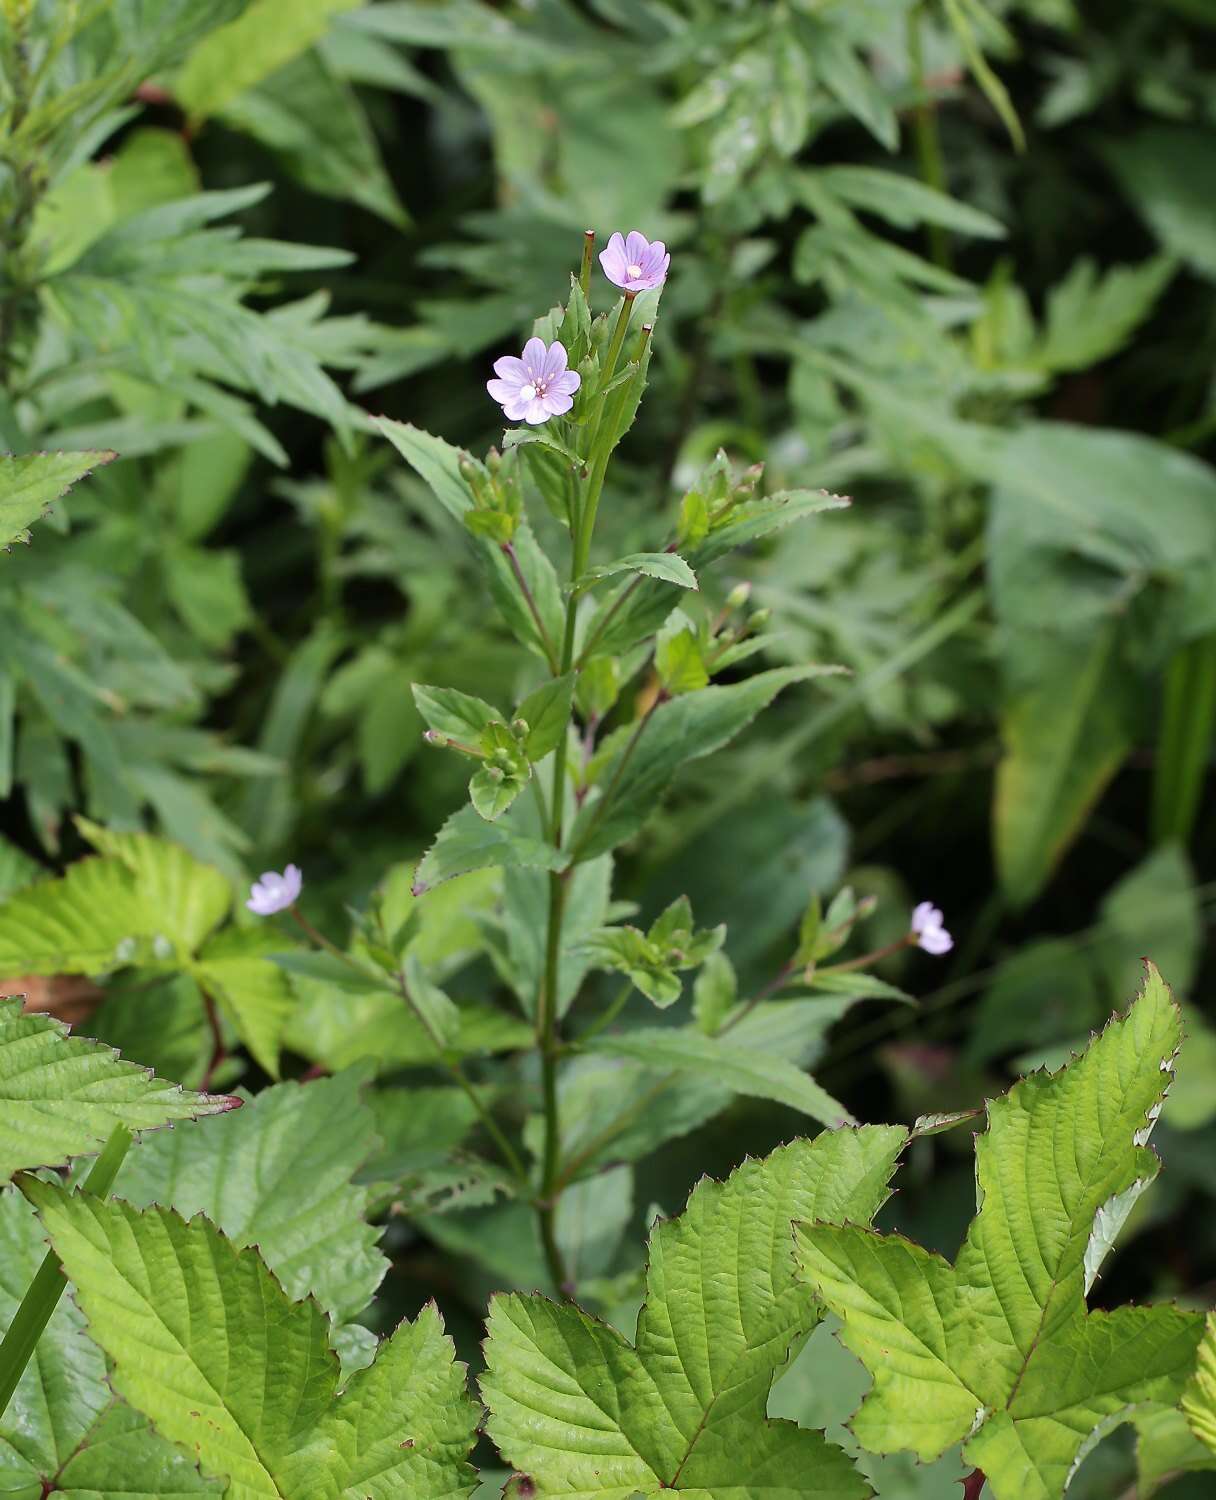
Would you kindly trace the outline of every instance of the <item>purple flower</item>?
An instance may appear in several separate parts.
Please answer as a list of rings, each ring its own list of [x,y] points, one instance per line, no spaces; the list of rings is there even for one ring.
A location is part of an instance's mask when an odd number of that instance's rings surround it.
[[[633,230],[624,239],[618,231],[611,236],[608,245],[599,258],[604,273],[613,284],[629,292],[635,292],[656,288],[665,282],[671,258],[662,241],[649,242],[639,231]]]
[[[525,420],[535,426],[570,410],[581,383],[580,374],[567,368],[567,350],[558,340],[547,346],[539,337],[533,337],[525,344],[521,357],[505,356],[496,361],[493,368],[499,378],[488,381],[486,387],[490,395],[503,406],[505,415],[509,421]]]
[[[302,890],[302,872],[295,864],[288,864],[282,874],[275,872],[264,872],[259,880],[252,884],[250,897],[245,904],[250,911],[260,916],[268,916],[285,910],[294,905]]]
[[[953,939],[943,925],[943,912],[929,901],[923,901],[914,908],[911,920],[911,930],[917,946],[935,956],[942,956],[953,948]]]

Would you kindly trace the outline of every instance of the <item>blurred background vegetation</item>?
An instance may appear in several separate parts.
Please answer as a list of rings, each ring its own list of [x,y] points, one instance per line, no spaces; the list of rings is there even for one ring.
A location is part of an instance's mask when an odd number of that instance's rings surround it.
[[[585,230],[641,229],[673,251],[647,398],[600,513],[609,548],[651,547],[692,474],[718,449],[766,468],[766,487],[819,486],[853,496],[853,509],[775,535],[737,567],[777,632],[770,659],[843,661],[852,674],[784,701],[732,749],[689,768],[654,832],[620,861],[614,894],[650,915],[687,892],[701,924],[729,921],[728,949],[746,992],[781,966],[809,897],[848,884],[881,900],[855,937],[859,952],[903,931],[910,902],[932,897],[958,939],[948,960],[903,952],[882,973],[921,997],[917,1009],[859,1006],[824,1037],[816,1075],[864,1121],[974,1105],[1024,1068],[1061,1058],[1131,994],[1146,953],[1186,1000],[1190,1042],[1157,1142],[1166,1165],[1096,1298],[1212,1297],[1216,1287],[1216,1013],[1210,1001],[1216,807],[1206,794],[1216,701],[1216,12],[1214,0],[386,0],[115,0],[109,4],[5,0],[6,133],[0,141],[0,445],[11,449],[111,447],[120,452],[0,566],[0,895],[81,852],[71,814],[163,831],[237,877],[293,859],[306,869],[310,914],[336,932],[390,867],[407,865],[464,795],[459,765],[423,750],[410,682],[442,682],[497,699],[516,664],[457,536],[383,442],[364,432],[359,409],[409,420],[479,453],[499,436],[499,413],[483,390],[490,364],[563,296]],[[436,1293],[473,1359],[487,1289],[532,1279],[534,1247],[505,1210],[460,1205],[392,1219],[386,1319]],[[679,1208],[691,1183],[803,1128],[775,1105],[740,1100],[696,1135],[673,1139],[646,1163],[600,1261],[603,1310],[628,1302],[646,1215]],[[952,1252],[974,1200],[969,1142],[963,1132],[918,1142],[886,1221]],[[115,987],[89,1028],[188,1082],[206,1058],[204,1021],[177,989],[155,1012]],[[476,876],[453,885],[433,943],[465,992],[495,989],[486,936],[494,883]],[[773,1399],[804,1420],[839,1421],[849,1410],[849,1358],[819,1336]],[[1113,1498],[1132,1483],[1131,1437],[1116,1436],[1087,1460],[1078,1493]],[[883,1500],[942,1495],[945,1474],[891,1461],[876,1471]],[[289,1035],[286,1073],[325,1062]],[[1171,1483],[1170,1496],[1210,1494],[1202,1474]]]

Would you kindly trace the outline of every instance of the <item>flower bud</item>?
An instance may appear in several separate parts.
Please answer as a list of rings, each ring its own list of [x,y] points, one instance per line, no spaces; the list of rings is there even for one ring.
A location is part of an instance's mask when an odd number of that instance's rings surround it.
[[[771,610],[766,607],[753,613],[748,620],[748,631],[760,631],[768,624],[771,618]]]
[[[734,586],[728,594],[725,603],[725,609],[732,612],[739,610],[747,603],[752,591],[752,583],[745,581]]]
[[[424,741],[433,746],[440,748],[446,748],[449,742],[447,736],[434,729],[429,729],[424,732],[423,737]]]

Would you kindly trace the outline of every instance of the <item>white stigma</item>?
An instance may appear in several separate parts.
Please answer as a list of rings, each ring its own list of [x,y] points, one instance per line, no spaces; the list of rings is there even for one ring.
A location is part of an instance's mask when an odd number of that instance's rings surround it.
[[[520,394],[523,399],[529,401],[536,398],[539,393],[537,383],[533,383],[523,387]]]
[[[639,264],[631,264],[627,266],[627,278],[632,279],[637,279],[641,278],[643,273],[642,268]]]

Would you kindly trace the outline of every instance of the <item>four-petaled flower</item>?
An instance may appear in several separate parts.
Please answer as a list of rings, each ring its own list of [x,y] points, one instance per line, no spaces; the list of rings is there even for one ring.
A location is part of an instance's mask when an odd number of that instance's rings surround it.
[[[267,916],[286,910],[294,905],[302,890],[302,871],[294,864],[288,864],[282,874],[275,872],[264,872],[259,880],[253,883],[249,899],[245,903],[249,910],[259,916]]]
[[[670,258],[662,241],[649,242],[639,231],[633,230],[624,239],[618,231],[611,236],[608,245],[599,258],[604,273],[612,283],[629,293],[660,287],[666,279]]]
[[[953,948],[953,939],[943,925],[943,912],[928,901],[923,901],[914,908],[911,920],[911,931],[915,939],[916,946],[935,956],[943,955]]]
[[[490,395],[503,406],[505,415],[509,421],[526,420],[529,424],[540,425],[551,417],[569,411],[581,383],[580,374],[567,368],[567,350],[558,340],[547,346],[539,337],[533,337],[525,344],[521,357],[505,356],[495,361],[494,370],[499,378],[488,381],[486,387]]]

